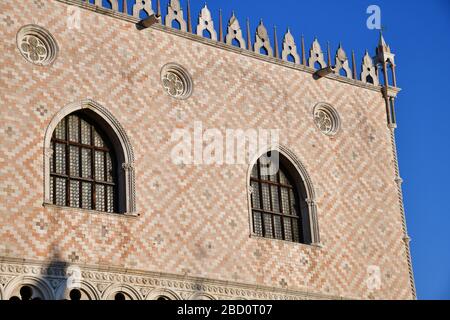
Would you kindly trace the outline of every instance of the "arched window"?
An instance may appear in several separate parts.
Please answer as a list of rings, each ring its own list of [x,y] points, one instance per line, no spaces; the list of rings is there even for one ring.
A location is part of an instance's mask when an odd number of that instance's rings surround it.
[[[90,116],[88,112],[78,111],[67,116],[59,122],[54,131],[51,139],[52,157],[50,161],[50,199],[54,205],[94,210],[112,213],[119,213],[118,185],[119,181],[118,176],[118,159],[114,147],[102,125],[96,121],[95,117]]]
[[[127,300],[125,294],[124,294],[120,292],[119,292],[115,294],[114,299],[114,300],[119,301],[123,301]]]
[[[299,174],[292,163],[280,153],[276,151],[272,151],[267,154],[262,156],[252,168],[250,182],[251,190],[252,223],[253,233],[258,236],[294,242],[311,244],[311,234],[309,226],[309,211],[305,186]]]
[[[44,142],[44,204],[54,204],[60,206],[68,206],[136,216],[134,154],[130,141],[123,127],[108,109],[91,100],[85,100],[78,102],[72,103],[64,107],[53,117],[46,130]]]
[[[89,294],[85,291],[81,289],[71,289],[69,293],[68,300],[74,301],[91,300],[92,300]]]
[[[21,287],[19,291],[8,300],[15,301],[22,301],[39,300],[43,300],[43,294],[36,288],[32,288],[34,287],[26,285]]]

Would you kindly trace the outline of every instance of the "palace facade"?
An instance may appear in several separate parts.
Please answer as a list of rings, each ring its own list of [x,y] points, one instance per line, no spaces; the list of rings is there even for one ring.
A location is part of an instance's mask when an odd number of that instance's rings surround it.
[[[334,55],[315,39],[309,48],[289,30],[281,39],[261,22],[254,33],[251,25],[234,14],[229,19],[211,12],[206,5],[194,20],[189,3],[172,0],[163,9],[159,1],[3,0],[1,5],[0,70],[0,114],[2,137],[0,154],[0,299],[137,299],[416,299],[395,141],[395,98],[400,90],[396,84],[394,55],[382,36],[373,57],[367,52],[358,71],[355,57],[340,46]],[[194,132],[196,122],[225,135],[226,130],[278,130],[278,139],[246,163],[174,161],[174,131]],[[279,165],[275,172],[267,172],[267,163],[276,158]]]

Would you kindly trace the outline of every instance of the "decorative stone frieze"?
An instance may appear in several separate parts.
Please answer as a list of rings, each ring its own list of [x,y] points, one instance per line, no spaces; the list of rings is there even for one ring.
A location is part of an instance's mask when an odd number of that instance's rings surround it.
[[[98,267],[92,268],[88,266],[70,265],[63,262],[52,262],[44,263],[28,261],[21,262],[7,259],[3,259],[0,265],[0,300],[8,300],[15,296],[20,296],[20,291],[22,287],[29,285],[37,298],[48,300],[69,300],[75,295],[71,290],[79,291],[82,300],[113,300],[118,292],[124,294],[126,300],[153,300],[163,297],[175,300],[224,300],[228,299],[257,300],[278,300],[343,299],[339,297],[335,297],[322,294],[316,294],[294,289],[257,286],[241,283],[236,283],[159,273],[132,271],[120,268]],[[72,279],[74,269],[80,270],[80,275]]]

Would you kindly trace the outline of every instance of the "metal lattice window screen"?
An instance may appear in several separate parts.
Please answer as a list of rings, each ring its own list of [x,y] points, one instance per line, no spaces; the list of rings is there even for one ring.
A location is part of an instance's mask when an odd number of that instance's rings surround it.
[[[281,166],[275,175],[269,176],[260,174],[265,170],[261,170],[262,166],[259,159],[252,170],[250,183],[252,191],[251,196],[253,232],[258,236],[294,242],[303,242],[303,237],[301,233],[301,224],[300,209],[296,200],[296,188],[285,169]]]
[[[108,143],[106,136],[96,127],[94,123],[80,114],[71,114],[63,119],[57,126],[52,137],[53,158],[50,164],[50,191],[52,202],[56,205],[87,209],[113,213],[117,210],[116,192],[117,176],[114,170],[114,154]]]

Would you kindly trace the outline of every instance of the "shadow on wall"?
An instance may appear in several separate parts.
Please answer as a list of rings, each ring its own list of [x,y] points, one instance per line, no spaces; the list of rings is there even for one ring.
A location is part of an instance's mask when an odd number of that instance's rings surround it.
[[[82,269],[76,265],[63,261],[55,260],[46,266],[39,267],[29,266],[31,267],[23,266],[26,275],[18,276],[11,280],[6,286],[4,292],[3,299],[7,300],[16,301],[47,300],[109,300],[140,300],[140,294],[133,288],[120,283],[116,284],[98,284],[98,287],[94,286],[90,281],[85,280],[89,272],[82,271]],[[102,294],[98,288],[100,288],[102,288]]]
[[[83,280],[81,269],[77,266],[61,260],[59,251],[55,251],[52,260],[49,264],[42,266],[30,266],[24,265],[20,267],[23,274],[14,278],[7,283],[4,289],[3,299],[7,300],[16,301],[47,300],[89,300],[100,299],[100,294],[94,287]]]
[[[67,279],[66,274],[66,270],[68,266],[67,262],[53,261],[46,266],[37,267],[31,266],[22,266],[24,274],[14,278],[6,284],[4,291],[4,299],[14,301],[48,300],[58,300],[62,298],[57,296],[60,288],[65,287],[61,290],[65,290]]]
[[[196,300],[214,300],[215,298],[206,292],[205,281],[201,279],[197,279],[191,284],[189,295],[182,297],[174,291],[162,288],[156,288],[145,294],[139,292],[138,289],[122,281],[124,275],[112,274],[104,274],[99,277],[96,272],[81,269],[79,266],[63,260],[58,251],[52,260],[49,264],[40,266],[23,264],[14,266],[14,270],[23,274],[17,275],[7,282],[3,290],[0,285],[0,299],[15,301],[50,300],[145,300],[179,300],[183,299]]]
[[[2,299],[14,301],[51,300],[132,300],[140,300],[143,298],[136,289],[126,284],[120,282],[111,284],[110,282],[95,286],[89,281],[85,280],[87,275],[89,278],[89,271],[83,271],[77,266],[64,261],[54,260],[46,266],[22,266],[24,274],[16,277],[7,283],[3,292]],[[207,293],[203,279],[197,279],[192,285],[191,290],[194,292],[186,299],[193,300],[214,300],[215,298]],[[146,296],[146,300],[178,300],[183,299],[178,295],[170,290],[160,289],[158,288],[153,290]]]

